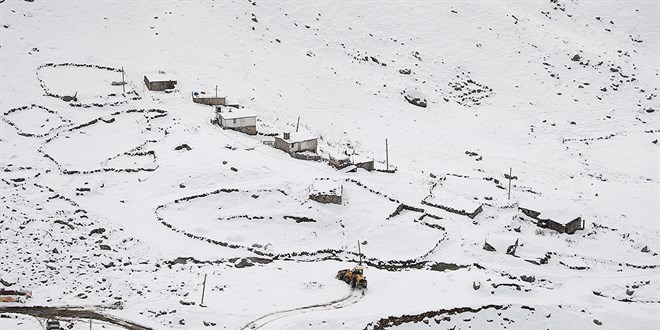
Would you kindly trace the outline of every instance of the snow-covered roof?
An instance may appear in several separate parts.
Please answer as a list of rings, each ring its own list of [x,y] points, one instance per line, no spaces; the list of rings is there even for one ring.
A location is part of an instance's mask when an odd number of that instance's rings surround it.
[[[284,139],[283,135],[280,138],[290,143],[300,142],[317,139],[317,136],[309,132],[291,132],[290,135],[289,139]]]
[[[175,81],[178,79],[169,73],[150,72],[144,74],[150,82],[157,81]]]
[[[350,158],[351,163],[354,164],[359,164],[371,162],[373,161],[373,158],[370,158],[365,156],[359,155],[351,155]]]
[[[341,152],[338,151],[340,150],[334,150],[332,149],[328,151],[328,155],[334,159],[339,160],[348,160],[349,158],[349,156]]]
[[[234,119],[252,117],[256,117],[257,114],[253,111],[248,109],[242,108],[244,109],[238,109],[231,107],[224,107],[220,108],[222,109],[219,113],[222,119]]]
[[[327,179],[322,180],[316,179],[312,184],[310,190],[310,194],[315,195],[329,195],[338,196],[342,194],[342,184],[338,181]]]
[[[547,219],[552,220],[559,223],[565,224],[581,216],[580,215],[570,210],[566,210],[550,209],[552,210],[547,210],[539,211],[542,213],[537,217],[540,219]]]
[[[580,214],[568,205],[563,205],[558,208],[558,201],[548,201],[535,199],[523,202],[520,203],[520,207],[538,212],[541,214],[537,217],[540,219],[548,219],[560,223],[565,224],[581,216]]]

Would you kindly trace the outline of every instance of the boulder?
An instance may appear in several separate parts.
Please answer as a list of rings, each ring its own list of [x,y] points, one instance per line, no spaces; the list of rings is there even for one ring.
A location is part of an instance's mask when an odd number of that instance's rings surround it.
[[[425,108],[427,107],[427,102],[426,98],[417,88],[413,87],[414,88],[408,88],[403,91],[403,93],[405,100],[414,105]]]

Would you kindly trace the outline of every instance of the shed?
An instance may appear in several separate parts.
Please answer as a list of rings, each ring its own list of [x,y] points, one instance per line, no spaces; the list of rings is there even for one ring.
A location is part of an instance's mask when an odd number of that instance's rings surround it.
[[[546,209],[539,205],[526,205],[518,208],[526,215],[536,220],[536,226],[543,228],[549,228],[561,233],[573,234],[578,230],[584,229],[585,221],[579,216],[568,210]]]
[[[276,148],[284,151],[291,154],[308,151],[315,153],[317,153],[317,149],[318,143],[316,136],[308,132],[299,132],[291,133],[285,132],[281,137],[277,136],[275,137],[274,146]]]
[[[195,103],[214,106],[225,105],[226,103],[226,96],[217,96],[217,92],[210,93],[201,89],[200,91],[194,91],[191,93],[193,102]]]
[[[341,183],[330,179],[316,179],[313,183],[310,188],[309,199],[321,203],[325,203],[342,204],[343,187]]]
[[[219,124],[222,128],[234,130],[250,135],[257,135],[256,126],[256,113],[248,109],[220,106],[216,106],[216,117]]]
[[[351,165],[350,160],[350,156],[340,153],[329,153],[328,158],[329,164],[338,169],[342,169],[350,165]]]
[[[164,91],[170,89],[174,89],[177,82],[170,76],[161,71],[157,73],[148,75],[152,78],[147,78],[147,75],[144,76],[144,80],[145,84],[150,91]]]

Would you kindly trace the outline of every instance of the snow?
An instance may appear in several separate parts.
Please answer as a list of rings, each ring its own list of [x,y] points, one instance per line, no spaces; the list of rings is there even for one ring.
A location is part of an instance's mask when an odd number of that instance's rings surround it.
[[[169,72],[161,71],[154,71],[143,74],[145,75],[150,82],[165,81],[178,81],[178,80],[177,76]]]
[[[317,179],[313,181],[313,182],[310,188],[310,194],[316,194],[336,196],[342,196],[342,184],[334,180],[325,180]]]
[[[341,2],[199,1],[68,2],[66,6],[51,2],[7,0],[0,5],[0,55],[0,209],[0,277],[11,289],[32,290],[34,296],[19,306],[81,309],[78,317],[65,321],[76,329],[89,328],[85,313],[92,310],[155,329],[198,329],[212,321],[216,328],[240,329],[252,323],[264,329],[369,329],[382,320],[406,321],[401,315],[423,315],[390,328],[518,328],[657,329],[660,271],[660,146],[659,78],[660,26],[657,1],[584,2],[566,1]],[[322,161],[298,160],[261,142],[297,129],[290,142],[318,138],[318,155],[340,152],[375,160],[376,168],[385,169],[385,139],[388,143],[389,168],[396,172],[339,171]],[[234,102],[258,114],[259,136],[250,136],[213,125],[213,107],[191,106],[189,91],[215,85]],[[542,218],[551,210],[585,219],[587,227],[571,235],[538,227],[517,208],[541,203]],[[310,184],[321,178],[343,185],[342,206],[309,201]],[[334,278],[337,271],[357,265],[359,244],[369,288],[358,292]],[[10,312],[8,304],[0,304],[1,329],[35,329],[46,319]],[[175,79],[179,88],[168,93],[151,93],[143,85],[143,74],[154,80]],[[483,211],[473,219],[428,204],[468,210],[480,205]],[[406,91],[426,98],[424,110],[407,102]],[[125,68],[126,94],[111,82],[121,81],[121,68]],[[514,256],[499,249],[520,241]],[[484,240],[498,247],[495,253],[483,250]],[[56,96],[73,96],[77,90],[78,101],[64,101]],[[205,307],[199,307],[206,275]],[[507,173],[514,174],[509,200]],[[191,149],[174,150],[185,142]]]

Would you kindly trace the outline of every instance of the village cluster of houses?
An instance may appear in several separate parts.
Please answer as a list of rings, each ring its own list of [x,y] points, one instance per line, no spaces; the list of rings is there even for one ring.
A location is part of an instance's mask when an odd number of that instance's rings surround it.
[[[225,96],[218,96],[217,86],[215,92],[201,91],[192,91],[191,96],[194,103],[215,107],[215,122],[224,129],[234,130],[245,134],[252,135],[258,134],[256,125],[257,121],[257,113],[236,104],[227,104]],[[281,150],[298,159],[311,160],[319,160],[323,158],[318,154],[318,137],[310,132],[297,132],[284,132],[280,135],[275,136],[272,145],[277,149]],[[338,169],[354,170],[360,168],[370,171],[374,169],[374,159],[365,157],[338,153],[329,157],[328,163]],[[146,87],[151,91],[167,91],[176,88],[177,81],[160,71],[159,73],[151,75],[151,79],[145,75],[144,80]]]
[[[235,104],[227,104],[225,96],[218,96],[216,87],[215,94],[207,91],[193,91],[191,96],[194,103],[215,107],[215,122],[224,129],[234,130],[249,135],[257,135],[257,116],[255,112]],[[584,229],[585,223],[581,217],[564,213],[541,211],[545,207],[527,206],[519,207],[520,211],[534,221],[538,227],[551,229],[561,233],[573,234],[578,230]],[[318,154],[318,139],[314,134],[307,132],[299,132],[284,132],[274,137],[273,147],[286,152],[294,158],[309,160],[318,160],[322,158]],[[342,204],[342,198],[343,188],[341,184],[330,180],[318,180],[311,184],[309,198],[320,203],[327,203]],[[370,158],[337,152],[331,152],[327,159],[328,163],[335,168],[350,171],[360,168],[370,171],[374,170],[374,160]],[[445,205],[424,200],[423,204],[436,207],[473,218],[483,211],[483,203],[474,198],[469,200],[468,206],[454,201]],[[160,72],[150,79],[144,75],[144,83],[150,91],[167,91],[175,88],[177,81]]]

